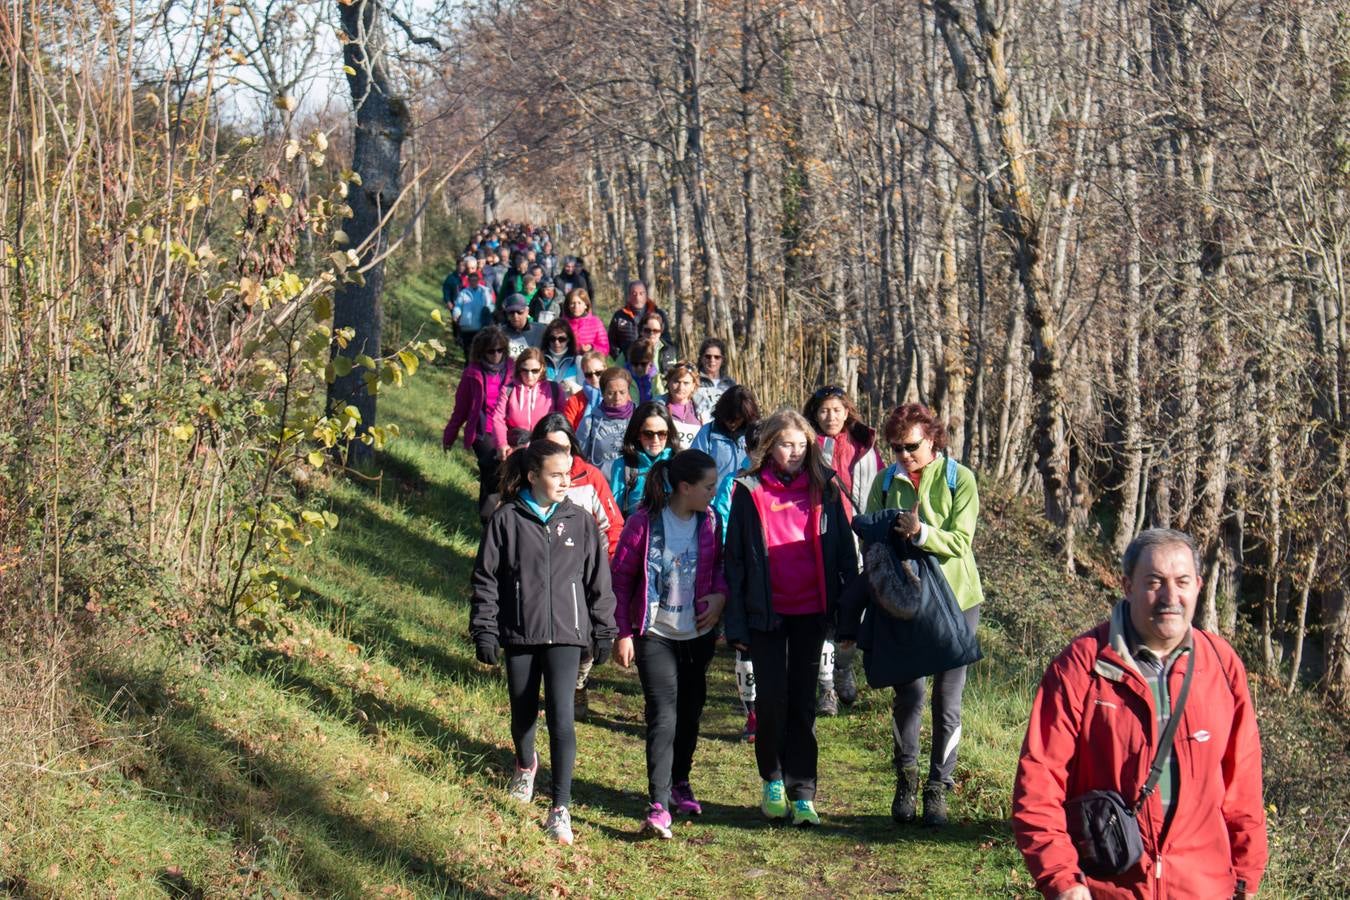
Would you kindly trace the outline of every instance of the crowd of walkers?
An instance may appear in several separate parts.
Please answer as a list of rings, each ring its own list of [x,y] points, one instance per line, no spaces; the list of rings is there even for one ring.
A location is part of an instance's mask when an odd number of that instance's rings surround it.
[[[893,820],[943,826],[955,775],[967,666],[981,657],[976,636],[984,593],[972,550],[980,505],[975,475],[946,453],[946,427],[927,407],[910,402],[889,411],[878,429],[866,424],[845,388],[826,384],[801,402],[763,415],[753,387],[734,380],[726,342],[712,335],[698,342],[696,359],[683,362],[669,320],[641,282],[631,282],[607,327],[594,315],[592,278],[577,257],[557,258],[547,232],[499,222],[477,232],[443,290],[467,361],[443,439],[447,450],[459,441],[478,458],[483,533],[473,573],[470,633],[480,663],[505,666],[515,764],[508,793],[528,804],[539,764],[535,741],[542,685],[552,774],[546,833],[565,845],[574,840],[569,807],[577,746],[575,718],[588,710],[587,680],[594,665],[636,666],[644,698],[648,797],[638,825],[643,834],[671,839],[673,815],[700,815],[693,760],[718,640],[733,648],[736,683],[760,779],[762,814],[800,826],[818,825],[816,719],[857,701],[859,654],[869,687],[892,687]],[[1251,896],[1266,864],[1259,743],[1241,662],[1222,638],[1190,627],[1201,582],[1194,541],[1182,532],[1151,528],[1133,539],[1122,563],[1125,595],[1108,620],[1070,645],[1048,670],[1037,695],[1019,763],[1012,827],[1029,869],[1047,898]],[[921,768],[920,725],[925,705],[933,718],[926,771]],[[1193,672],[1201,702],[1185,705]]]

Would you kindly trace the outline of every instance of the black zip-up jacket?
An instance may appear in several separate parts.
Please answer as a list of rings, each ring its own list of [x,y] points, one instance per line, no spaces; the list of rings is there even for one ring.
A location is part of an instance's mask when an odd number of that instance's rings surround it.
[[[605,546],[592,516],[569,500],[560,501],[546,523],[519,497],[495,509],[485,527],[473,573],[470,636],[476,642],[483,636],[490,636],[503,646],[568,645],[586,647],[594,640],[612,640],[616,636],[615,603]]]
[[[749,644],[750,631],[773,632],[781,625],[782,617],[773,611],[766,545],[757,509],[751,492],[759,487],[758,476],[747,475],[735,480],[725,541],[724,564],[728,588],[728,602],[724,613],[725,635],[729,644]],[[837,621],[840,596],[858,575],[859,569],[856,546],[848,522],[837,483],[831,479],[826,485],[820,521],[820,536],[826,588],[826,616],[830,625]]]

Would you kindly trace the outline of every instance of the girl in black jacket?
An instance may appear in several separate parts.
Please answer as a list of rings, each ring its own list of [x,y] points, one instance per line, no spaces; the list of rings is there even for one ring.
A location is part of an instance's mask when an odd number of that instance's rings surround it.
[[[576,748],[573,700],[582,648],[590,646],[597,666],[608,659],[615,633],[615,607],[605,546],[592,516],[567,499],[571,465],[570,449],[546,440],[535,440],[508,457],[502,484],[502,502],[488,520],[475,564],[470,629],[480,663],[495,664],[500,647],[504,652],[517,768],[508,787],[513,798],[529,803],[539,762],[534,747],[541,679],[544,687],[552,772],[552,802],[545,830],[561,844],[571,844],[573,837],[568,809]]]

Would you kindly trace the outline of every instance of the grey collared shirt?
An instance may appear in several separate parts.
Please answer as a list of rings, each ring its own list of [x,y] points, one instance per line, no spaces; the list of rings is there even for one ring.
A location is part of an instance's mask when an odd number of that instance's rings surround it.
[[[1167,677],[1176,661],[1185,653],[1189,653],[1192,648],[1192,635],[1189,629],[1183,642],[1164,659],[1160,657],[1143,644],[1127,614],[1125,620],[1126,637],[1131,653],[1139,671],[1151,689],[1155,703],[1156,720],[1155,725],[1155,739],[1161,735],[1171,717],[1173,707]],[[1170,747],[1157,786],[1157,790],[1166,818],[1170,818],[1171,811],[1179,783],[1178,762]]]

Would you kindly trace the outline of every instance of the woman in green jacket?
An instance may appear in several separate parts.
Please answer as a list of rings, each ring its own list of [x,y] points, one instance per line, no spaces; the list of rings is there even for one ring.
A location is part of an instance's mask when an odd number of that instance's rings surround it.
[[[983,594],[972,545],[980,508],[974,472],[945,455],[947,431],[926,406],[907,403],[891,411],[881,432],[898,460],[874,480],[866,505],[867,513],[890,507],[906,511],[896,518],[895,529],[900,539],[907,539],[936,556],[972,632],[977,627]],[[961,728],[961,701],[966,675],[965,666],[934,675],[932,695],[933,735],[928,776],[923,792],[923,823],[934,827],[947,823],[946,793],[952,788]],[[917,813],[919,730],[925,696],[925,678],[895,687],[892,717],[897,785],[891,812],[896,823],[913,822]]]

